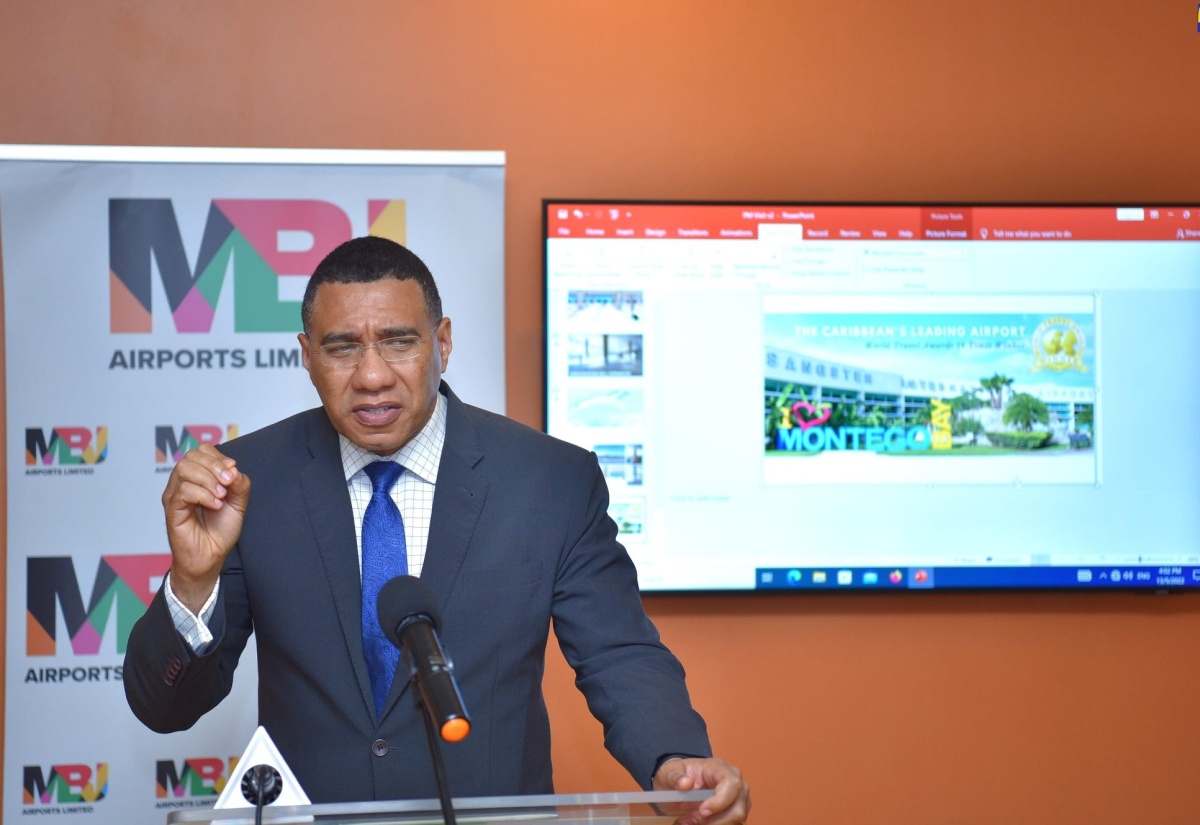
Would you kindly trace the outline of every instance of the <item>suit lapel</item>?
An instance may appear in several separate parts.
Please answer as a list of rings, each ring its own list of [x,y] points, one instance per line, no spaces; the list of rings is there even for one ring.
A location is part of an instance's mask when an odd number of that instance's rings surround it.
[[[341,629],[363,700],[365,713],[374,714],[374,702],[363,652],[361,614],[361,580],[352,511],[342,465],[337,435],[323,411],[318,411],[310,427],[308,448],[312,459],[301,471],[299,478],[300,486],[316,545],[323,564]]]
[[[447,399],[446,436],[439,468],[425,558],[420,577],[436,594],[443,613],[464,560],[488,492],[488,485],[475,469],[484,455],[468,410],[444,382],[440,387]],[[408,682],[405,668],[402,661],[385,706],[385,715],[407,688]]]

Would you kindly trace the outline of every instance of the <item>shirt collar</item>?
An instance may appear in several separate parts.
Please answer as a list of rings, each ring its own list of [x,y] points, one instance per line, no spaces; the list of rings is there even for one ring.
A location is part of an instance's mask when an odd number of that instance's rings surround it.
[[[435,408],[429,420],[419,433],[397,451],[389,456],[382,456],[360,447],[339,433],[340,454],[344,472],[347,482],[369,464],[379,460],[390,460],[402,465],[406,471],[431,484],[436,484],[445,438],[447,401],[440,391],[436,397]]]

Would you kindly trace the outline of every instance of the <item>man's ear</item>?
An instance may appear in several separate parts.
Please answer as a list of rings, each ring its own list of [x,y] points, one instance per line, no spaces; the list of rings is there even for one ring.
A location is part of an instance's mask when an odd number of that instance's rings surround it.
[[[296,336],[301,348],[302,361],[304,368],[311,374],[310,360],[311,352],[309,341],[306,334],[302,332]]]
[[[450,356],[452,349],[452,334],[451,321],[449,317],[444,317],[439,323],[436,333],[436,339],[437,345],[441,359],[441,370],[443,374],[447,369]]]

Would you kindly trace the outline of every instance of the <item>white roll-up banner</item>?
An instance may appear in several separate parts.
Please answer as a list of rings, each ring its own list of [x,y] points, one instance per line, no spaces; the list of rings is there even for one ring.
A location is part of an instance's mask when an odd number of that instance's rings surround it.
[[[174,462],[197,444],[218,444],[319,403],[301,363],[299,307],[308,276],[325,253],[352,236],[379,234],[406,244],[430,266],[454,326],[454,359],[446,378],[465,401],[504,412],[503,152],[438,152],[34,146],[0,145],[0,250],[3,267],[7,392],[7,618],[3,820],[93,824],[160,823],[174,810],[211,806],[228,781],[241,781],[235,763],[256,727],[256,673],[252,648],[243,656],[231,696],[189,731],[162,736],[143,727],[127,708],[121,681],[126,639],[170,566],[160,496]]]

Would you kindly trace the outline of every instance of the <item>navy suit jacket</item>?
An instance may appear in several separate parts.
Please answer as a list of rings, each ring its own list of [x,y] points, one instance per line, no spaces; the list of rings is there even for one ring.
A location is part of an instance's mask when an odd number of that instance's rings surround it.
[[[605,746],[647,788],[659,757],[673,753],[711,755],[703,721],[691,708],[681,665],[661,643],[640,602],[634,565],[617,539],[617,527],[607,514],[608,491],[594,455],[497,415],[464,404],[443,384],[448,403],[446,439],[435,492],[427,553],[421,576],[441,601],[443,646],[452,660],[473,728],[465,741],[443,745],[451,793],[458,797],[552,792],[549,721],[541,690],[550,625],[592,712],[603,723]],[[217,640],[202,656],[194,654],[174,629],[162,591],[130,634],[123,681],[131,708],[148,727],[163,732],[187,729],[228,694],[239,657],[252,631],[257,639],[259,718],[313,802],[436,797],[423,726],[404,676],[397,677],[380,719],[375,714],[361,640],[361,587],[353,517],[336,434],[323,409],[317,407],[222,446],[253,483],[241,538],[224,565],[212,629]]]

